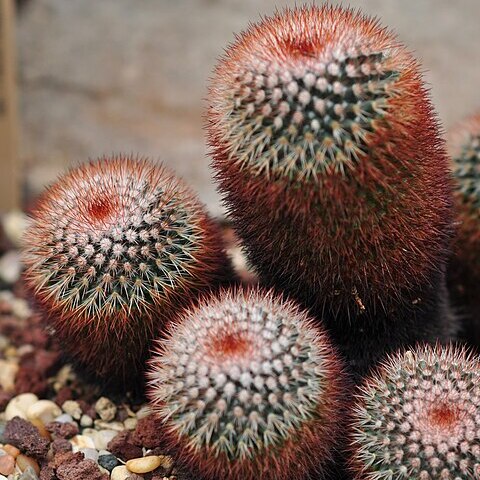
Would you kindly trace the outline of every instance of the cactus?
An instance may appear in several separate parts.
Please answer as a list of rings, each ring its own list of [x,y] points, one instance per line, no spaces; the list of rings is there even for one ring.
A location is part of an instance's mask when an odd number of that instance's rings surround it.
[[[480,291],[478,287],[480,283],[480,120],[480,113],[460,123],[451,130],[449,137],[449,149],[451,154],[453,171],[456,182],[455,187],[456,210],[458,223],[457,233],[454,243],[454,254],[449,266],[448,276],[450,289],[454,302],[465,318],[465,334],[469,341],[480,347],[480,325],[478,319],[480,312]]]
[[[447,157],[430,102],[415,60],[390,32],[371,19],[351,10],[328,6],[312,6],[283,11],[250,27],[229,47],[217,66],[210,88],[207,130],[218,184],[236,228],[245,245],[249,259],[266,284],[282,289],[322,316],[356,369],[365,371],[372,359],[362,358],[369,353],[375,356],[387,348],[444,333],[438,318],[445,315],[446,307],[439,301],[445,294],[445,264],[452,227],[451,196]],[[374,336],[379,342],[352,354],[359,334],[368,342]],[[387,341],[376,331],[367,331],[371,323],[383,325],[393,337]]]
[[[74,169],[62,177],[43,194],[33,214],[32,224],[27,233],[25,250],[26,278],[37,299],[50,315],[53,328],[72,357],[93,373],[105,377],[134,378],[137,370],[141,368],[150,342],[165,321],[171,317],[186,299],[220,279],[226,264],[217,230],[192,192],[164,168],[152,165],[148,161],[119,156],[91,162]]]
[[[293,304],[269,292],[254,290],[223,291],[219,296],[201,299],[198,306],[186,312],[179,323],[174,324],[153,355],[148,375],[150,380],[148,391],[154,413],[165,422],[164,431],[170,445],[196,475],[209,480],[302,479],[309,473],[315,472],[322,475],[338,441],[342,415],[340,410],[345,379],[337,356],[321,328],[314,326],[306,314]]]
[[[480,478],[480,446],[478,442],[478,427],[480,419],[480,359],[471,355],[464,348],[454,347],[427,346],[396,354],[388,359],[365,383],[361,389],[352,416],[352,467],[355,479],[368,480],[392,479],[399,480],[454,480]]]

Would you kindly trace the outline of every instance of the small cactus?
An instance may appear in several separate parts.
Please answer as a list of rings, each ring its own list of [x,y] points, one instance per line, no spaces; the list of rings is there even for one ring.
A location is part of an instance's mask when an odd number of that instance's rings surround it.
[[[465,349],[458,347],[435,347],[427,346],[396,354],[388,359],[365,383],[358,394],[352,417],[353,428],[352,441],[352,468],[355,479],[362,480],[455,480],[480,478],[480,445],[478,441],[478,427],[480,420],[480,359],[469,354]]]
[[[480,347],[480,326],[478,320],[480,313],[480,208],[480,113],[465,120],[452,129],[449,136],[449,149],[451,154],[453,172],[455,179],[455,192],[458,226],[454,244],[454,254],[451,261],[448,274],[450,290],[457,307],[465,317],[466,335],[470,341]]]
[[[113,157],[91,162],[74,169],[62,177],[43,194],[33,214],[32,224],[27,233],[25,250],[26,278],[37,299],[51,316],[52,326],[68,352],[91,372],[104,376],[122,377],[127,374],[133,378],[137,369],[141,368],[150,341],[180,304],[180,299],[207,287],[221,277],[225,263],[218,231],[192,192],[164,168],[155,167],[147,161],[126,157]]]
[[[310,472],[323,472],[338,440],[341,421],[342,392],[345,381],[338,359],[323,331],[312,324],[307,315],[292,303],[263,290],[223,291],[219,296],[203,299],[198,306],[186,312],[180,322],[172,326],[165,340],[160,343],[151,361],[149,395],[154,413],[165,422],[166,435],[183,462],[204,479],[254,480],[260,478],[267,480],[303,479]]]
[[[211,84],[207,129],[218,183],[235,226],[244,243],[249,260],[266,283],[284,290],[325,319],[332,332],[336,323],[366,325],[373,320],[383,324],[403,323],[407,319],[437,319],[438,292],[444,293],[444,273],[452,222],[448,161],[428,95],[421,79],[417,63],[397,39],[374,20],[352,10],[328,6],[309,6],[281,12],[254,25],[236,39],[218,65]],[[402,324],[402,336],[415,335],[416,329]],[[381,341],[372,351],[380,352],[385,342]],[[349,331],[349,341],[356,336]]]

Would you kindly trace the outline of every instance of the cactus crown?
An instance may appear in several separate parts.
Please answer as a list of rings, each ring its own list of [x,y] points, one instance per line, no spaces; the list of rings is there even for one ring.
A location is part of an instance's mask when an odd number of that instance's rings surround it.
[[[453,160],[453,172],[457,181],[456,187],[464,202],[468,203],[475,209],[480,210],[480,115],[469,119],[464,123],[459,126],[454,134],[454,138],[452,142],[455,150],[452,154]]]
[[[318,418],[326,383],[332,373],[331,354],[319,333],[306,320],[306,315],[293,306],[269,294],[265,296],[256,291],[227,293],[189,312],[182,323],[174,327],[173,334],[162,344],[153,359],[149,376],[151,384],[150,397],[160,418],[170,418],[172,432],[184,438],[192,450],[208,449],[216,455],[222,454],[231,460],[250,460],[268,450],[283,446],[307,421]]]
[[[359,478],[372,480],[389,479],[421,480],[475,478],[480,474],[480,448],[477,429],[480,419],[480,360],[469,355],[464,349],[452,347],[427,347],[392,356],[365,384],[361,390],[354,413],[355,430],[353,439],[354,463]]]
[[[360,156],[366,153],[365,142],[369,134],[387,124],[386,119],[390,99],[396,95],[396,82],[399,76],[398,66],[390,60],[395,51],[391,44],[381,48],[377,38],[382,31],[375,22],[351,11],[332,8],[307,7],[293,11],[288,10],[253,27],[243,35],[228,53],[218,70],[218,75],[225,80],[214,84],[215,104],[211,107],[219,112],[217,121],[225,136],[220,140],[227,144],[230,160],[257,174],[306,181],[315,180],[326,172],[342,172],[353,167]]]
[[[200,208],[189,192],[164,169],[155,167],[146,161],[120,157],[91,162],[68,173],[46,192],[37,209],[27,240],[26,262],[29,267],[28,275],[41,298],[47,298],[64,311],[84,311],[88,318],[98,318],[133,309],[148,311],[153,304],[168,300],[170,292],[178,286],[196,281],[197,253],[202,239]]]

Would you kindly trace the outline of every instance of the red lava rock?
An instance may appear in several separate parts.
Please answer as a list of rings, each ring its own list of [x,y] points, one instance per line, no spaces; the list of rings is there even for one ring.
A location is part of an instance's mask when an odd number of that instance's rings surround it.
[[[61,465],[66,463],[71,464],[77,464],[84,460],[84,455],[80,452],[75,453],[69,452],[60,452],[55,455],[50,465],[55,469]]]
[[[97,415],[94,405],[88,404],[85,400],[79,399],[77,401],[83,413],[89,416],[90,418],[94,419],[98,416]]]
[[[39,430],[29,422],[19,417],[15,417],[6,423],[4,437],[7,441],[7,442],[16,447],[29,456],[39,459],[45,458],[49,448],[49,442],[41,436]]]
[[[79,433],[79,429],[77,425],[73,423],[50,422],[46,426],[46,430],[51,433],[58,437],[62,438],[67,439],[71,438]]]
[[[132,440],[132,436],[131,432],[127,431],[123,431],[118,434],[109,442],[107,446],[107,450],[117,457],[125,461],[136,458],[142,457],[143,453],[142,448],[134,444]]]
[[[108,480],[109,476],[101,473],[97,464],[92,460],[89,459],[78,462],[71,462],[62,463],[56,470],[56,475],[59,480],[70,480],[74,479],[91,480]]]
[[[153,414],[139,420],[137,426],[132,435],[131,439],[134,444],[141,447],[154,448],[161,446],[162,435],[162,431],[164,427],[160,419],[156,418]]]
[[[70,452],[72,449],[72,445],[69,441],[64,438],[56,438],[51,444],[52,451],[54,455],[58,453],[63,453]]]
[[[59,362],[60,356],[59,352],[46,351],[42,349],[38,349],[23,355],[20,361],[21,366],[33,368],[39,372],[44,376],[49,376],[55,373]]]
[[[62,387],[58,392],[56,396],[55,401],[60,406],[68,400],[72,400],[73,398],[73,394],[72,390],[68,387]]]
[[[44,397],[48,390],[48,383],[46,377],[44,376],[35,369],[26,367],[20,367],[17,373],[15,380],[15,390],[17,395],[23,393],[33,393],[40,397]]]
[[[58,480],[55,474],[54,470],[51,466],[47,465],[42,468],[40,474],[39,480]]]

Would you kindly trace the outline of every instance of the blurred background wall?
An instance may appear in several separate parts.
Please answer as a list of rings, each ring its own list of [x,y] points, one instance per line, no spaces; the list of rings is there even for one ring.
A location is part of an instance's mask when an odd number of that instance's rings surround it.
[[[202,116],[207,80],[217,58],[235,33],[246,27],[248,23],[285,5],[294,6],[295,1],[273,0],[22,0],[17,21],[21,141],[20,154],[23,161],[27,193],[32,196],[67,166],[97,156],[114,152],[132,152],[162,160],[193,184],[213,212],[219,213],[219,203],[211,182],[202,128]],[[439,114],[446,127],[480,107],[480,0],[352,0],[349,5],[378,16],[384,24],[391,26],[422,61]]]

